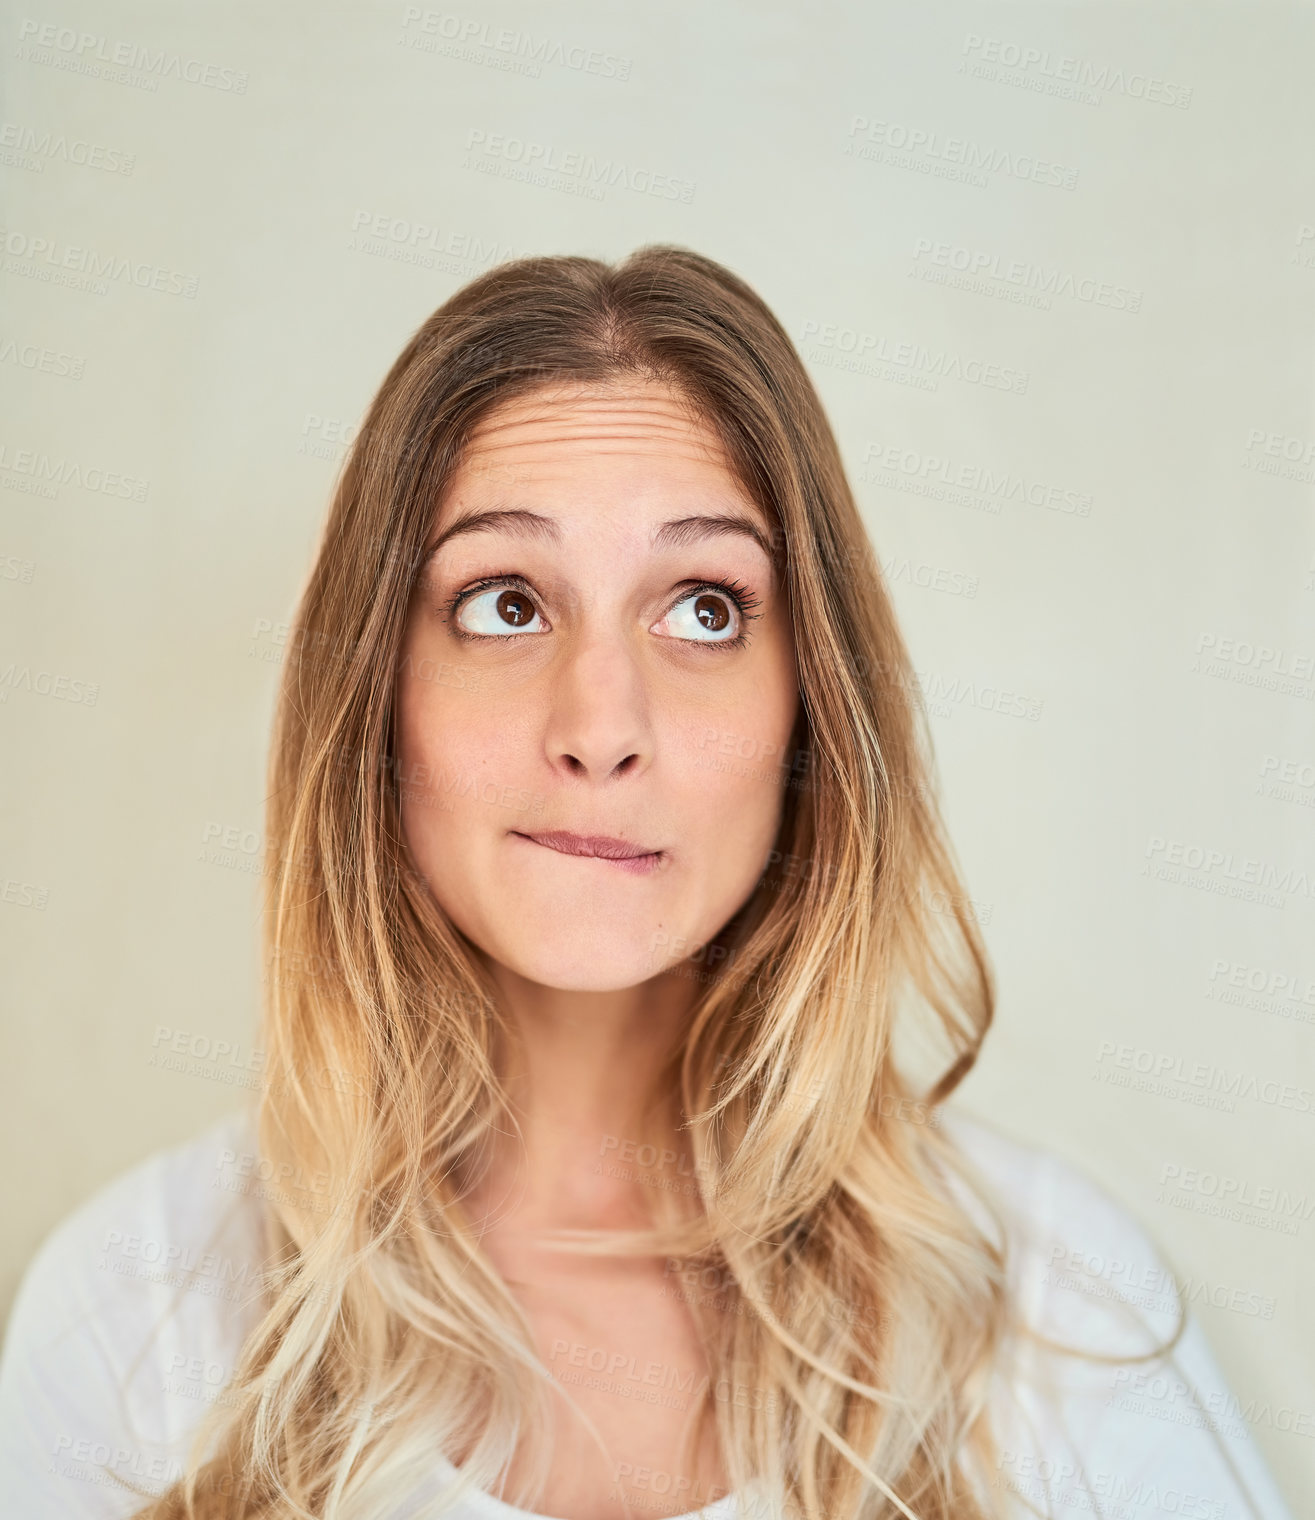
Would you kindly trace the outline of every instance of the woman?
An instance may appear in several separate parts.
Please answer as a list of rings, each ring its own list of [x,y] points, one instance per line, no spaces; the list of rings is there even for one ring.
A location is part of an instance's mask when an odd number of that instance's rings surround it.
[[[973,1062],[992,1017],[992,979],[931,791],[931,748],[909,661],[819,400],[786,334],[753,290],[718,264],[677,247],[648,246],[615,267],[581,257],[521,259],[476,278],[425,321],[388,373],[350,452],[293,630],[276,724],[269,786],[266,1059],[259,1105],[124,1176],[52,1235],[23,1282],[1,1374],[9,1469],[22,1512],[187,1517],[567,1516],[567,1520],[752,1515],[976,1520],[1017,1513],[1144,1513],[1172,1488],[1182,1514],[1286,1516],[1254,1443],[1197,1415],[1223,1384],[1197,1327],[1181,1316],[1171,1277],[1138,1227],[1078,1172],[942,1107]],[[1137,1269],[1136,1293],[1090,1269],[1097,1259]]]

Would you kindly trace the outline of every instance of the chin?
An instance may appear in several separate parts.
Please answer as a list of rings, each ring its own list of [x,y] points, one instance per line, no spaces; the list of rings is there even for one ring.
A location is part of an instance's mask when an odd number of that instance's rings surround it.
[[[567,991],[614,991],[637,986],[660,974],[670,963],[669,951],[653,943],[657,936],[649,923],[628,933],[613,926],[605,932],[565,930],[559,921],[541,936],[526,931],[510,932],[492,951],[494,957],[519,975],[534,983]]]

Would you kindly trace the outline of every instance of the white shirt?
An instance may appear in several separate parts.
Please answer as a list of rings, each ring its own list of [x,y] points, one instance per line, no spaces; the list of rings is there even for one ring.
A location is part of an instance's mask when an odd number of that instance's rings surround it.
[[[153,1494],[177,1477],[189,1434],[230,1377],[247,1327],[262,1254],[256,1229],[259,1198],[285,1181],[314,1188],[316,1179],[279,1179],[259,1157],[251,1116],[236,1112],[180,1146],[157,1152],[105,1185],[47,1235],[22,1277],[0,1356],[0,1520],[121,1520],[145,1502],[105,1477],[118,1470]],[[1235,1400],[1192,1316],[1170,1366],[1163,1361],[1104,1365],[1033,1351],[1010,1385],[995,1392],[1001,1453],[998,1487],[1007,1514],[1030,1515],[1022,1500],[1076,1520],[1083,1514],[1130,1520],[1292,1520],[1254,1439],[1255,1405]],[[1172,1329],[1178,1310],[1172,1278],[1138,1224],[1080,1171],[1039,1149],[1019,1144],[951,1110],[942,1121],[1007,1205],[1010,1290],[1029,1324],[1059,1338],[1129,1357]],[[472,1492],[450,1520],[544,1520],[481,1491]],[[441,1456],[425,1494],[402,1495],[388,1520],[402,1520],[457,1473]],[[732,1520],[733,1494],[680,1520]]]

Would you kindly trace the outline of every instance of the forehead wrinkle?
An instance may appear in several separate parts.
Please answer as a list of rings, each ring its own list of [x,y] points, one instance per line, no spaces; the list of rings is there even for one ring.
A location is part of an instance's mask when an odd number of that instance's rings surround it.
[[[599,435],[576,431],[591,426],[615,430],[615,420],[625,419],[635,431],[623,436],[640,437],[646,432],[661,436],[714,437],[705,420],[692,411],[687,399],[663,392],[657,395],[609,394],[544,395],[537,393],[505,403],[477,423],[469,438],[472,444],[487,435],[547,428],[554,437],[564,428],[567,436],[595,437]]]
[[[554,425],[514,424],[503,437],[469,438],[462,464],[475,475],[497,467],[489,462],[501,458],[508,460],[507,468],[520,472],[530,467],[528,461],[537,455],[550,467],[558,470],[574,446],[586,446],[595,453],[613,455],[628,453],[647,456],[661,455],[683,463],[710,466],[729,478],[734,475],[720,438],[678,426],[656,426],[636,430],[631,423],[599,427],[596,421],[562,419]]]
[[[667,387],[641,387],[614,385],[609,387],[587,386],[564,388],[541,387],[508,399],[494,411],[503,413],[569,409],[611,411],[629,409],[647,409],[655,411],[688,410],[690,403],[684,395]]]
[[[518,407],[508,404],[490,413],[480,425],[491,429],[517,425],[564,416],[588,416],[604,418],[629,415],[645,418],[679,421],[688,426],[695,426],[695,419],[682,409],[629,404],[611,407],[586,406]]]
[[[667,416],[645,419],[628,412],[615,414],[615,420],[596,416],[574,414],[549,418],[533,417],[505,421],[496,428],[475,430],[470,439],[476,444],[487,438],[497,438],[499,445],[506,434],[540,433],[547,432],[551,437],[564,432],[570,434],[590,429],[607,433],[628,433],[631,437],[648,435],[713,439],[716,435]]]
[[[510,400],[484,416],[468,436],[463,466],[476,475],[490,473],[489,458],[521,456],[508,467],[524,487],[535,476],[542,485],[558,485],[572,476],[571,445],[585,444],[598,454],[660,454],[680,464],[710,465],[726,478],[731,494],[723,503],[734,516],[770,532],[759,503],[747,492],[732,467],[722,437],[683,395],[661,390],[656,394],[546,394],[539,392]],[[703,537],[745,537],[723,527],[700,533],[696,511],[654,524],[649,540],[653,548],[685,546]],[[756,540],[774,574],[775,558],[764,535]],[[543,467],[536,471],[525,456],[539,453]],[[511,504],[500,500],[490,505],[504,507]],[[515,503],[533,511],[529,501]]]
[[[721,463],[718,454],[701,441],[680,432],[627,432],[614,429],[595,431],[581,427],[475,446],[470,450],[469,458],[486,457],[501,453],[510,454],[538,450],[547,451],[578,443],[615,446],[614,451],[653,452],[659,451],[709,463]]]

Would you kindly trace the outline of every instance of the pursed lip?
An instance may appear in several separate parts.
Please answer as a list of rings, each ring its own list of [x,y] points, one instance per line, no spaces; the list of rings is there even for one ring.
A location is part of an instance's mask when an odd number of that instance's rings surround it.
[[[629,841],[607,836],[589,836],[576,834],[566,831],[552,831],[541,833],[522,833],[523,837],[564,854],[596,857],[613,860],[633,859],[662,853],[645,849]]]

